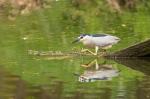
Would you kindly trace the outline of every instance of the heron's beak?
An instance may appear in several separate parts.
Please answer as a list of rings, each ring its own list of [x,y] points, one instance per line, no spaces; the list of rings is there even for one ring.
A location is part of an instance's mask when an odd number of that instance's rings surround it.
[[[71,43],[74,43],[79,42],[80,39],[78,38]]]

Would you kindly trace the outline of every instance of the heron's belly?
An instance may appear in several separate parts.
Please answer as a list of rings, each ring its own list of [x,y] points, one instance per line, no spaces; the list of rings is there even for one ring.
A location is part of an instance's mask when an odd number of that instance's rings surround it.
[[[103,42],[99,43],[92,42],[88,42],[83,44],[86,45],[84,46],[91,48],[95,48],[95,46],[102,47],[100,48],[106,47],[110,45],[109,42],[107,45],[104,41],[104,44]]]
[[[95,44],[92,42],[83,42],[83,43],[86,47],[93,48],[95,47]]]
[[[95,45],[93,44],[85,44],[85,46],[91,48],[95,48]]]

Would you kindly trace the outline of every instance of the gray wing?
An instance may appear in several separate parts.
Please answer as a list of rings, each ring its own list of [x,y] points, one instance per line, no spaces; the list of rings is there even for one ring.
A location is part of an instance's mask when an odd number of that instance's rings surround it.
[[[92,37],[103,37],[108,36],[108,34],[91,34]]]

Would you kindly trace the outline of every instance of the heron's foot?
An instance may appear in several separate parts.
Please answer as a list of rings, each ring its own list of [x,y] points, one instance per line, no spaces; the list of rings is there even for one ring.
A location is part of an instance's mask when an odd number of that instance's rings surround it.
[[[94,52],[90,53],[95,56],[99,54],[96,53],[92,53]]]
[[[82,47],[81,52],[82,53],[86,54],[87,51],[88,53],[88,49],[83,49]]]
[[[82,47],[81,52],[87,52],[89,50],[87,49],[83,49]]]
[[[81,52],[88,52],[93,55],[97,55],[97,53],[95,53],[87,49],[82,49]]]
[[[91,66],[87,65],[89,64],[81,64],[82,67],[86,67],[86,68]]]

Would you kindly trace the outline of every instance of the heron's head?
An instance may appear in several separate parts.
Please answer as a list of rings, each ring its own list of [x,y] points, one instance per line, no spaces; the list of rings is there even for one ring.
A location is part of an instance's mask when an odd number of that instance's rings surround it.
[[[87,34],[81,34],[80,36],[75,39],[72,43],[81,42],[85,40],[86,40],[87,36],[88,37],[90,36]]]

